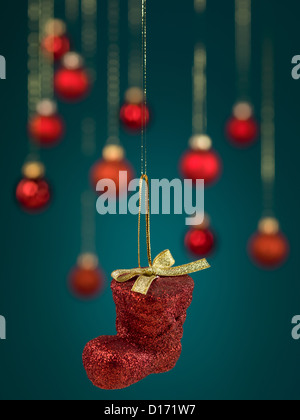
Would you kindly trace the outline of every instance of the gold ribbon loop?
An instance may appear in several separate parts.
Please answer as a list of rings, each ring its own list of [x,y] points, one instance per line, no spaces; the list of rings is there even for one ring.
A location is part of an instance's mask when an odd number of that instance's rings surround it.
[[[136,277],[139,277],[134,284],[132,291],[146,295],[147,294],[152,283],[157,277],[176,277],[196,272],[210,268],[210,266],[206,259],[199,260],[185,265],[174,267],[175,261],[170,251],[169,250],[165,250],[158,255],[154,260],[152,266],[144,268],[137,268],[125,270],[117,270],[112,273],[112,278],[121,283],[126,282]]]

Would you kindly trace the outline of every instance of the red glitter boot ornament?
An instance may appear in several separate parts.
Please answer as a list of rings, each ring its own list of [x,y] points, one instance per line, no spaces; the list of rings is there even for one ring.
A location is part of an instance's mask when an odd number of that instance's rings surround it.
[[[150,374],[166,372],[174,368],[181,354],[181,341],[183,334],[183,325],[186,319],[186,312],[192,301],[194,282],[187,274],[209,268],[209,265],[206,260],[202,260],[178,267],[172,267],[175,262],[170,251],[164,251],[156,257],[151,267],[128,270],[116,270],[112,275],[114,279],[111,286],[116,307],[117,315],[116,327],[117,331],[117,336],[102,336],[88,343],[83,354],[83,362],[88,376],[94,385],[100,388],[110,390],[125,388],[141,380]]]

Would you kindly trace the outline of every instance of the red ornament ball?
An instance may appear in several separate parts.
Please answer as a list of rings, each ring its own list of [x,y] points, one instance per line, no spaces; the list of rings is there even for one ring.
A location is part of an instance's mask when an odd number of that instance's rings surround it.
[[[87,71],[83,68],[73,69],[62,68],[56,72],[54,80],[54,85],[56,93],[59,97],[61,99],[68,102],[75,102],[83,100],[88,95],[91,86],[91,82]]]
[[[50,189],[49,185],[47,181],[43,179],[33,179],[23,178],[19,183],[16,190],[16,198],[18,202],[25,211],[32,212],[39,211],[45,209],[48,205],[50,201],[51,197]]]
[[[250,145],[257,139],[259,130],[258,124],[254,118],[252,117],[248,119],[244,120],[239,119],[235,117],[232,117],[227,124],[226,128],[226,132],[227,136],[232,143],[238,146],[242,147],[246,147]]]
[[[104,280],[104,276],[99,268],[86,268],[78,266],[70,273],[69,284],[72,292],[78,297],[86,299],[96,297],[101,291],[103,287]]]
[[[36,114],[29,122],[28,131],[31,138],[38,143],[43,146],[52,146],[57,144],[62,138],[65,130],[63,121],[61,117],[57,114],[48,116],[40,115]]]
[[[208,256],[214,251],[215,247],[215,236],[213,232],[208,228],[191,228],[187,233],[185,237],[185,245],[188,251],[199,258],[203,258]]]
[[[137,132],[141,130],[143,126],[146,127],[148,126],[150,119],[150,112],[148,107],[143,104],[137,104],[127,103],[122,106],[120,113],[120,119],[125,129],[130,131]]]
[[[117,197],[121,195],[128,186],[129,182],[134,178],[134,171],[129,162],[124,159],[120,160],[110,160],[102,159],[95,164],[92,168],[90,176],[92,184],[95,188],[100,180],[107,179],[114,181],[116,187],[116,191]],[[127,172],[127,184],[120,183],[120,172]]]
[[[53,57],[55,61],[57,61],[61,59],[64,55],[70,51],[70,41],[67,36],[63,35],[61,36],[51,35],[47,35],[42,42],[42,49],[45,55],[51,57]]]
[[[267,234],[269,233],[257,232],[251,239],[249,243],[249,252],[252,259],[257,265],[263,268],[270,269],[275,269],[281,266],[286,260],[289,254],[289,244],[285,236],[280,232]]]
[[[222,164],[220,159],[218,155],[214,150],[210,149],[211,150],[190,150],[184,154],[181,160],[180,165],[180,171],[184,179],[191,179],[195,184],[197,180],[204,179],[206,185],[210,185],[216,182],[219,178],[221,174],[222,170]]]

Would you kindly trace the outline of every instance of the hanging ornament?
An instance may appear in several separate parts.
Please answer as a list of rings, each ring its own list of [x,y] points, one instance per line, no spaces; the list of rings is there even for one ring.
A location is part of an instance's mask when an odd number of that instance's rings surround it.
[[[101,336],[89,342],[86,346],[83,353],[83,363],[88,377],[95,386],[108,390],[122,389],[130,386],[151,374],[165,373],[174,368],[180,356],[182,348],[181,344],[183,324],[186,318],[186,312],[192,301],[194,282],[188,274],[209,268],[207,261],[203,260],[177,267],[172,266],[176,263],[169,250],[160,253],[152,262],[150,234],[150,214],[146,211],[146,235],[147,243],[148,267],[142,269],[140,240],[143,187],[143,181],[147,186],[146,203],[149,203],[149,180],[147,174],[147,160],[145,130],[142,130],[142,174],[140,184],[140,192],[138,226],[138,269],[118,270],[112,273],[113,280],[111,285],[117,313],[117,336]],[[142,0],[143,39],[146,39],[146,0]],[[146,81],[146,40],[143,44],[144,65],[143,72]],[[110,0],[109,4],[112,10],[119,10],[119,0]]]
[[[62,64],[63,67],[57,71],[54,77],[54,85],[55,91],[58,97],[62,100],[69,102],[76,102],[81,101],[87,97],[90,91],[91,87],[91,80],[89,75],[87,71],[84,67],[84,62],[82,57],[78,54],[71,52],[73,53],[68,53],[63,57]]]
[[[216,245],[216,238],[214,233],[210,227],[210,219],[206,214],[204,222],[201,225],[190,228],[185,237],[185,246],[188,251],[192,254],[198,257],[202,258],[210,256],[214,252]]]
[[[38,103],[36,111],[38,112],[30,118],[29,122],[28,129],[30,137],[41,146],[53,146],[57,144],[62,138],[65,132],[64,123],[61,117],[57,113],[57,108],[56,104],[52,101],[48,100],[43,100]]]
[[[149,108],[142,103],[137,104],[133,103],[125,103],[122,107],[120,113],[120,118],[124,128],[130,131],[136,132],[140,132],[142,128],[144,120],[146,126],[149,124],[150,116]]]
[[[263,62],[262,81],[261,142],[262,147],[261,154],[261,172],[263,188],[264,208],[264,217],[260,220],[258,231],[250,240],[248,248],[250,256],[253,262],[261,268],[270,269],[275,269],[284,264],[288,257],[289,253],[289,244],[287,239],[280,230],[280,226],[278,220],[273,216],[274,212],[274,192],[276,171],[275,150],[275,115],[274,92],[274,53],[271,39],[265,37],[263,44]]]
[[[39,162],[27,162],[22,169],[23,177],[18,184],[16,190],[16,198],[22,209],[28,212],[36,212],[44,210],[48,205],[51,199],[51,195],[50,188],[48,182],[44,179],[45,169],[44,165]]]
[[[92,185],[95,189],[100,180],[107,179],[111,180],[115,183],[116,189],[117,198],[122,195],[127,188],[130,181],[134,179],[134,171],[132,167],[129,162],[125,158],[125,153],[124,149],[120,146],[116,145],[107,145],[103,151],[103,158],[95,164],[92,168],[90,176]],[[126,172],[127,179],[127,183],[120,182],[120,172]]]
[[[239,98],[249,98],[250,92],[249,79],[250,81],[251,57],[251,29],[252,19],[251,0],[235,0],[236,44],[237,83],[237,92]],[[243,148],[248,147],[254,143],[258,139],[259,131],[259,126],[254,116],[253,107],[247,99],[243,99],[238,101],[234,107],[232,116],[226,124],[226,135],[230,142],[235,146]]]
[[[182,156],[180,163],[180,170],[181,176],[185,179],[191,179],[195,185],[198,180],[204,180],[206,186],[209,186],[217,182],[221,175],[222,169],[222,163],[219,156],[212,147],[212,140],[208,135],[200,133],[205,133],[207,129],[207,90],[206,67],[206,50],[204,44],[197,44],[195,47],[193,73],[193,128],[194,134],[189,142],[190,149]]]
[[[142,41],[141,38],[141,22],[140,18],[141,12],[141,2],[138,0],[128,0],[128,15],[129,37],[129,48],[128,71],[128,85],[130,88],[126,91],[123,105],[120,111],[120,120],[124,129],[133,134],[137,134],[141,132],[142,127],[147,127],[150,121],[150,112],[149,108],[145,102],[144,93],[142,88],[143,82],[143,75],[141,70],[142,66],[142,59],[140,46]]]
[[[251,239],[249,243],[249,253],[254,263],[258,265],[259,267],[269,269],[275,269],[283,265],[287,260],[289,253],[289,244],[287,239],[282,232],[280,232],[279,222],[273,218],[265,218],[260,221],[258,231]]]
[[[78,259],[77,265],[71,272],[69,276],[69,285],[72,292],[76,297],[83,299],[89,299],[97,297],[103,288],[104,284],[104,275],[99,267],[98,258],[93,254],[82,254]]]
[[[182,158],[180,164],[180,170],[181,174],[184,179],[191,179],[196,184],[196,180],[204,180],[206,186],[212,185],[219,179],[222,172],[222,165],[221,160],[217,153],[212,148],[212,141],[207,135],[200,135],[198,136],[193,136],[190,140],[190,150],[185,153]]]
[[[109,24],[108,31],[108,38],[109,43],[108,47],[107,72],[107,99],[108,113],[107,124],[108,122],[107,132],[108,136],[107,143],[102,152],[102,159],[95,164],[91,169],[90,178],[94,189],[100,180],[107,179],[113,181],[116,187],[116,194],[117,198],[123,194],[127,188],[129,183],[134,177],[134,171],[131,165],[125,158],[125,151],[120,142],[119,121],[118,114],[120,106],[120,60],[119,37],[119,0],[110,0],[108,10],[108,20]],[[120,172],[125,172],[127,176],[127,182],[120,180]]]
[[[233,117],[229,120],[227,124],[226,131],[228,138],[236,145],[242,147],[248,146],[252,143],[258,138],[259,128],[258,124],[255,119],[253,115],[253,111],[252,107],[249,103],[245,102],[241,102],[236,104],[233,111]]]
[[[66,34],[66,24],[62,21],[58,19],[51,19],[46,23],[45,28],[45,37],[42,41],[42,51],[44,52],[45,56],[56,61],[60,60],[64,55],[70,51],[70,41]]]

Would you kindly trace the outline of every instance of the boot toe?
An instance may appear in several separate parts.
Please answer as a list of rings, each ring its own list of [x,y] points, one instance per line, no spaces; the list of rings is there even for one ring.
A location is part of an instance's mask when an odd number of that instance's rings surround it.
[[[83,363],[88,376],[94,385],[102,389],[112,390],[125,388],[139,381],[153,372],[155,369],[153,365],[154,356],[141,350],[128,342],[115,336],[103,336],[89,342],[86,346],[83,353]]]

